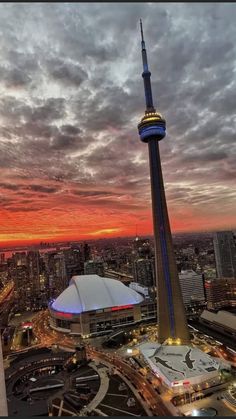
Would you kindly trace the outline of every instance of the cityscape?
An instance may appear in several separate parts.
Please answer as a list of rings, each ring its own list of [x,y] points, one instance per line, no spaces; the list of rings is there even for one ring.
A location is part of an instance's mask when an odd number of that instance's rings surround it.
[[[234,21],[235,4],[217,3],[206,4],[104,3],[19,3],[0,4],[1,57],[0,142],[1,158],[0,203],[0,416],[18,417],[53,416],[236,416],[236,236],[235,199],[235,116],[232,111],[236,87],[234,78],[236,50],[232,40],[236,31]]]

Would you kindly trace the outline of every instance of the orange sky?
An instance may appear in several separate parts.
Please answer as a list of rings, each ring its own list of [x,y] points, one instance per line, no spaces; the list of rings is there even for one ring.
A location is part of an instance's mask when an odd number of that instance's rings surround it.
[[[5,246],[38,243],[42,241],[54,242],[59,241],[69,241],[91,239],[96,239],[106,237],[111,237],[134,236],[136,232],[136,224],[138,235],[147,235],[152,234],[152,225],[151,210],[142,210],[134,212],[122,211],[100,207],[92,206],[88,208],[79,205],[69,208],[54,208],[38,211],[14,212],[0,211],[1,226],[0,239],[0,245]],[[181,214],[178,214],[178,209],[170,211],[171,219],[172,233],[181,232],[208,231],[220,229],[228,229],[231,223],[233,229],[234,217],[228,219],[223,224],[221,215],[212,217],[208,219],[194,213],[191,208],[181,209]]]

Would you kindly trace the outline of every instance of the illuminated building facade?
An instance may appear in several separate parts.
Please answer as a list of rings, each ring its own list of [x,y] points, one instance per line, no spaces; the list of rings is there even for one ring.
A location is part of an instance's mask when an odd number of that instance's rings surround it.
[[[222,308],[230,308],[236,307],[236,279],[230,278],[221,278],[223,279],[207,280],[205,282],[205,286],[207,301],[207,308],[210,310],[218,310]]]
[[[176,340],[180,338],[182,343],[189,343],[189,334],[179,280],[173,245],[166,202],[159,149],[159,141],[165,137],[166,131],[166,124],[164,118],[154,109],[152,96],[151,83],[150,78],[151,74],[148,68],[148,64],[145,44],[143,35],[142,22],[141,24],[143,72],[142,75],[144,83],[145,96],[146,100],[146,109],[145,114],[138,126],[141,142],[148,143],[149,153],[150,173],[151,183],[152,203],[156,267],[158,294],[159,343],[163,343],[169,338]]]
[[[31,295],[36,295],[39,293],[40,287],[40,255],[38,251],[29,251],[27,255],[27,259],[28,277],[29,284],[31,291]]]
[[[204,285],[202,275],[197,273],[192,270],[184,270],[179,273],[179,277],[181,288],[184,303],[185,307],[187,307],[196,304],[200,304],[200,305],[205,303],[205,298]]]

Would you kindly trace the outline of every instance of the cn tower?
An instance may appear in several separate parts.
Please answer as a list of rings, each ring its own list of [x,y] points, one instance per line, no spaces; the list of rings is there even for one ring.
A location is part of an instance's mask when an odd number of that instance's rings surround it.
[[[166,123],[164,118],[154,109],[153,102],[151,84],[151,74],[148,67],[147,55],[143,33],[142,22],[140,19],[143,69],[142,77],[143,77],[146,102],[146,109],[145,114],[138,126],[139,135],[142,142],[148,143],[151,187],[153,220],[155,253],[155,260],[158,295],[158,316],[159,330],[158,337],[159,343],[184,344],[188,344],[190,339],[183,300],[179,281],[177,268],[172,240],[164,188],[159,148],[159,141],[165,137],[166,133]]]

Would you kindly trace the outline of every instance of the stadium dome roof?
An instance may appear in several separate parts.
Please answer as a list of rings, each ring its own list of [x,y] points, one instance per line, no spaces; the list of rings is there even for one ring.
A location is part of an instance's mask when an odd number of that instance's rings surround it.
[[[123,283],[118,280],[101,277],[97,275],[83,275],[81,276],[73,276],[68,287],[65,289],[51,305],[52,309],[59,312],[79,314],[79,313],[101,309],[137,304],[143,301],[143,298],[140,294],[124,285]]]

